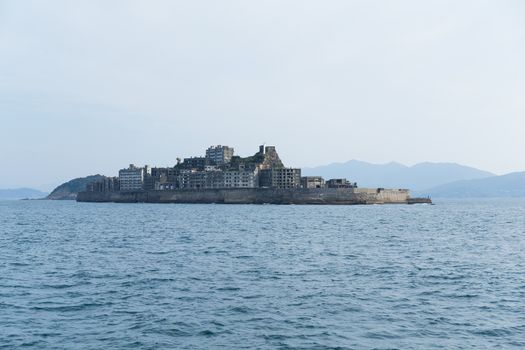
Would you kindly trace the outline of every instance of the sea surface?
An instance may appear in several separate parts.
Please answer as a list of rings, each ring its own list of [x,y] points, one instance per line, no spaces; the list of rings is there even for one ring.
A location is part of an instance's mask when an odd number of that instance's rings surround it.
[[[0,349],[348,349],[525,349],[525,199],[493,199],[486,200],[436,201],[436,205],[308,206],[142,204],[98,204],[67,201],[0,201]]]

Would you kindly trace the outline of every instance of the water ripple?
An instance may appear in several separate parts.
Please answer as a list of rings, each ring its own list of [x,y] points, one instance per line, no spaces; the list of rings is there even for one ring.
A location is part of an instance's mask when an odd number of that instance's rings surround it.
[[[57,349],[485,349],[525,349],[525,218],[525,200],[444,201],[434,206],[293,206],[102,204],[42,201],[0,202],[0,348]]]

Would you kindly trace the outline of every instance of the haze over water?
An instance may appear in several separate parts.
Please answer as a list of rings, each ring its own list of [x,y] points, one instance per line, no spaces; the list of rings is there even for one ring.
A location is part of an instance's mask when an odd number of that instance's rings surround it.
[[[71,349],[266,348],[339,349],[519,349],[525,347],[525,200],[441,201],[437,205],[333,206],[93,204],[72,202],[42,201],[0,202],[0,348]]]

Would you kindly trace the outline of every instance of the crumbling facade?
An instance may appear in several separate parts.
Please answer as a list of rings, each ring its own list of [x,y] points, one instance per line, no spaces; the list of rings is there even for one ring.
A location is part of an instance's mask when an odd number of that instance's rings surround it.
[[[234,154],[234,148],[226,146],[216,145],[218,146],[210,146],[206,151],[206,158],[212,162],[217,165],[221,165],[229,163]]]
[[[275,146],[260,146],[259,151],[252,156],[244,157],[235,156],[233,147],[219,145],[210,147],[205,151],[206,157],[193,157],[185,158],[182,162],[177,157],[177,164],[172,167],[137,167],[132,164],[127,168],[119,170],[119,177],[114,180],[94,184],[86,190],[94,192],[125,192],[148,191],[187,190],[261,188],[277,189],[352,188],[357,187],[355,183],[351,183],[345,179],[331,179],[325,182],[324,178],[317,176],[301,177],[301,169],[285,167],[276,150]]]

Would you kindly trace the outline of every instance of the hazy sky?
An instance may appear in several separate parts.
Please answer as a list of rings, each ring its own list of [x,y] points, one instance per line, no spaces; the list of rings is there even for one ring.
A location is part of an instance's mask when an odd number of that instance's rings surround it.
[[[203,154],[207,146],[220,143],[234,146],[239,155],[253,154],[261,143],[275,144],[287,166],[310,166],[354,159],[380,163],[396,161],[410,165],[422,161],[462,163],[498,173],[525,170],[525,1],[486,1],[364,1],[265,1],[106,1],[52,1],[0,0],[0,164],[0,188],[26,186],[45,188],[71,178],[96,173],[114,175],[127,164],[174,165],[177,157]]]

